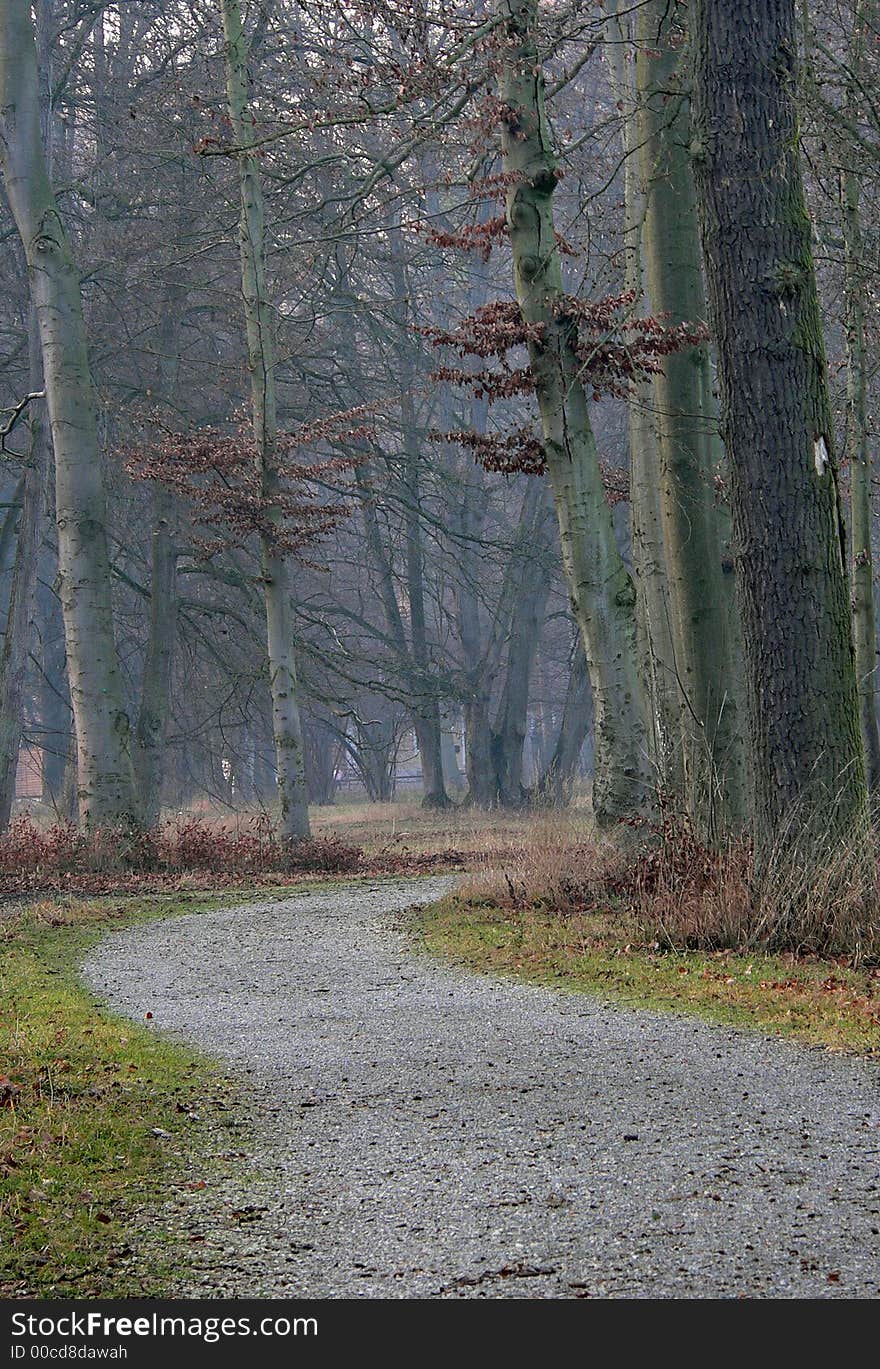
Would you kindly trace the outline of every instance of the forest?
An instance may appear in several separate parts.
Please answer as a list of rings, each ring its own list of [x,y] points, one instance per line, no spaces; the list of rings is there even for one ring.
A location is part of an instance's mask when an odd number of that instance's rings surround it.
[[[345,1007],[346,958],[365,975],[385,944],[372,927],[374,889],[387,888],[387,916],[423,904],[407,935],[443,963],[691,1012],[722,1028],[753,1027],[866,1057],[880,1050],[880,931],[877,438],[880,409],[880,6],[866,0],[199,0],[0,0],[0,912],[11,1033],[0,1047],[0,1169],[12,1186],[0,1209],[18,1249],[7,1296],[128,1296],[144,1273],[94,1273],[95,1214],[155,1172],[172,1122],[137,1080],[152,1071],[169,1097],[182,1058],[151,1028],[165,980],[133,985],[109,948],[105,981],[91,945],[160,913],[203,917],[205,967],[221,955],[211,921],[237,900],[244,977],[276,938]],[[42,1244],[39,1127],[49,1060],[100,1077],[107,1060],[85,1036],[81,975],[92,991],[139,1019],[143,1041],[115,1125],[127,1137],[137,1108],[157,1126],[53,1254]],[[794,1285],[773,1268],[723,1274],[717,1287],[775,1296],[875,1292],[859,1241],[839,1248],[836,1227],[817,1266],[803,1251]],[[493,1269],[436,1284],[406,1275],[405,1296],[487,1295],[580,1296],[593,1272],[556,1284],[558,1260],[503,1248]],[[209,1268],[181,1296],[287,1296],[288,1284],[266,1266],[250,1279]],[[196,989],[160,1023],[225,1060],[234,1047],[219,1027],[189,1021]],[[509,988],[526,1071],[555,1069],[528,1001]],[[34,988],[63,964],[73,1018],[42,1017],[27,1040],[11,1024],[44,1011]],[[317,880],[322,890],[299,940],[270,910]],[[291,1289],[315,1297],[353,1296],[316,1258]],[[694,1281],[657,1273],[659,1295],[702,1296]],[[655,1285],[619,1274],[593,1291],[627,1296]],[[95,1175],[65,1170],[57,1192],[97,1191]],[[834,1076],[844,1113],[863,1085]],[[192,947],[142,951],[184,967]],[[235,1050],[256,1030],[244,1008]],[[92,1136],[94,1107],[69,1121]],[[374,1269],[366,1296],[391,1294]]]

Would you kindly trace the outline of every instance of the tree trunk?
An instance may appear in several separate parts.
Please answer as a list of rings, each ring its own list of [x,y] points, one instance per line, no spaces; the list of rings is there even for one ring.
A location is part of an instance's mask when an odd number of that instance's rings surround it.
[[[467,781],[467,802],[478,807],[490,807],[493,801],[490,716],[491,680],[486,668],[486,656],[478,593],[481,571],[477,551],[484,521],[485,501],[474,497],[470,483],[466,483],[458,510],[459,562],[455,588],[456,621],[462,656],[464,684],[465,766]]]
[[[415,720],[423,779],[423,804],[428,807],[441,808],[450,805],[443,778],[440,703],[430,671],[424,588],[424,555],[422,539],[419,436],[413,399],[414,371],[408,349],[407,291],[400,230],[396,225],[392,233],[392,275],[395,303],[394,308],[402,335],[398,351],[401,382],[400,407],[403,450],[403,487],[407,580],[413,672],[417,690],[417,714]]]
[[[426,807],[446,807],[450,803],[445,786],[442,759],[442,734],[439,698],[430,671],[424,610],[423,570],[420,528],[418,524],[418,481],[415,464],[417,457],[409,444],[404,455],[405,467],[404,488],[407,598],[410,612],[410,641],[407,636],[397,599],[391,565],[383,547],[374,501],[368,488],[366,471],[360,467],[355,470],[355,483],[363,515],[367,546],[374,565],[389,638],[406,691],[408,707],[416,736],[423,781],[423,802]],[[404,441],[410,444],[413,420],[407,406],[402,405]]]
[[[341,749],[338,735],[328,727],[322,718],[318,717],[303,718],[303,729],[306,765],[306,778],[309,802],[318,805],[330,805],[334,803],[336,788],[336,773]]]
[[[538,0],[502,0],[501,9],[507,40],[501,79],[503,171],[512,178],[507,194],[507,211],[517,296],[525,321],[543,328],[542,338],[528,346],[540,412],[547,466],[556,505],[563,562],[575,616],[583,633],[596,708],[596,767],[593,804],[597,822],[604,826],[651,806],[652,778],[649,760],[645,700],[636,662],[635,589],[617,547],[611,512],[604,495],[593,433],[570,321],[556,311],[563,297],[561,266],[553,221],[552,198],[558,179],[544,107],[543,84],[535,42]]]
[[[97,437],[95,403],[88,361],[79,277],[50,185],[41,143],[36,54],[29,2],[12,0],[0,7],[0,157],[8,200],[23,244],[40,335],[46,394],[54,448],[60,591],[64,615],[69,676],[77,739],[80,812],[89,825],[131,820],[134,807],[129,737],[114,635],[102,465]]]
[[[490,699],[487,684],[481,679],[469,694],[465,704],[465,729],[466,771],[468,783],[468,803],[479,807],[488,808],[493,805],[495,797],[494,774],[491,751]]]
[[[440,733],[439,703],[423,668],[419,670],[410,649],[397,599],[391,565],[383,547],[374,500],[368,487],[367,471],[360,466],[355,468],[355,486],[363,517],[367,548],[374,566],[389,640],[402,680],[406,687],[408,709],[416,734],[422,767],[424,796],[427,805],[446,806],[449,802],[443,781]],[[434,717],[432,705],[437,705]]]
[[[868,422],[868,384],[865,325],[865,299],[869,294],[869,281],[865,266],[861,227],[859,179],[850,165],[842,173],[842,211],[845,251],[845,322],[847,365],[847,404],[846,449],[850,472],[852,549],[851,580],[855,657],[861,724],[869,788],[873,793],[880,789],[880,730],[877,717],[877,651],[872,540],[872,517],[871,494],[872,468]],[[848,99],[851,118],[855,113],[864,39],[864,17],[857,5],[849,56],[850,84]]]
[[[364,718],[354,713],[355,737],[347,742],[347,748],[360,774],[369,798],[377,802],[387,802],[393,798],[398,736],[394,721],[383,701],[376,697],[370,710],[371,716]]]
[[[49,438],[41,401],[33,401],[29,416],[29,441],[18,538],[3,646],[0,652],[0,831],[8,826],[14,801],[17,765],[22,729],[24,701],[23,688],[28,656],[33,636],[33,614],[49,460]],[[34,310],[31,306],[28,317],[30,393],[38,393],[43,387],[38,331]]]
[[[798,85],[794,0],[695,0],[694,159],[712,318],[718,346],[723,434],[728,455],[745,660],[755,839],[764,856],[800,828],[816,853],[861,823],[866,814],[866,788],[845,560],[845,540],[808,216],[801,177],[795,97]]]
[[[65,779],[75,741],[72,734],[72,712],[66,666],[64,632],[59,601],[49,588],[38,586],[42,644],[39,698],[40,733],[43,750],[43,774],[42,801],[59,817],[75,819],[76,814],[63,808]]]
[[[5,512],[0,530],[0,574],[4,574],[8,567],[13,544],[16,540],[16,530],[18,526],[23,503],[25,484],[25,476],[21,475],[16,482],[9,501],[5,508]]]
[[[586,659],[579,634],[574,646],[574,654],[563,709],[563,713],[556,745],[546,767],[537,781],[536,790],[539,797],[555,805],[560,805],[569,801],[580,755],[592,722],[591,691]]]
[[[485,808],[508,802],[522,802],[521,769],[522,742],[516,743],[513,732],[504,740],[505,697],[513,691],[513,677],[524,668],[531,670],[531,653],[537,645],[525,620],[521,631],[517,616],[524,611],[534,575],[537,587],[546,582],[549,593],[548,564],[550,546],[545,532],[535,538],[546,515],[547,496],[545,483],[530,477],[526,483],[520,513],[502,583],[490,624],[484,630],[477,591],[481,576],[481,563],[474,550],[479,544],[483,523],[482,512],[468,495],[459,508],[460,561],[456,589],[457,624],[462,651],[465,680],[466,767],[468,779],[468,803]],[[505,643],[508,647],[506,677],[494,733],[491,720],[492,683],[500,672]],[[516,782],[510,786],[501,773],[516,770]],[[524,712],[520,724],[526,726]]]
[[[551,580],[551,551],[546,502],[540,499],[528,549],[533,554],[527,574],[523,578],[520,600],[512,626],[508,649],[504,686],[492,738],[492,752],[497,800],[502,807],[521,807],[527,796],[522,782],[523,752],[526,732],[531,674],[542,627]],[[519,559],[521,573],[525,570],[523,559]]]
[[[666,564],[674,629],[675,660],[684,753],[687,809],[700,830],[711,836],[743,825],[745,800],[742,744],[739,732],[722,587],[721,549],[715,499],[709,417],[703,410],[705,378],[709,365],[707,345],[679,350],[664,358],[661,371],[654,377],[654,403],[660,450],[660,496]],[[645,0],[639,10],[637,80],[640,94],[638,136],[646,208],[643,233],[645,267],[651,313],[662,316],[670,327],[705,320],[706,312],[694,185],[688,149],[690,113],[681,55],[686,38],[670,0]]]
[[[450,718],[448,714],[442,719],[441,736],[441,747],[444,781],[447,792],[451,789],[457,793],[461,793],[464,788],[464,777],[460,769],[457,744],[458,731],[454,716]]]
[[[630,523],[632,564],[636,591],[635,617],[639,669],[647,699],[649,752],[659,788],[665,795],[683,795],[684,781],[680,693],[676,679],[675,656],[660,497],[660,451],[650,379],[635,383],[627,405],[630,463]],[[613,0],[609,17],[609,39],[606,48],[613,95],[620,113],[624,162],[624,289],[634,294],[639,312],[644,313],[644,276],[642,239],[646,207],[639,165],[638,101],[633,61],[626,60],[634,53],[634,14],[627,0]]]
[[[280,529],[283,519],[276,500],[281,484],[278,462],[273,323],[266,284],[264,202],[257,157],[243,150],[238,154],[241,212],[239,235],[243,300],[247,334],[254,436],[258,471],[268,520]],[[310,835],[304,768],[304,756],[294,652],[294,633],[288,555],[279,547],[277,537],[270,533],[261,537],[263,583],[266,615],[268,660],[280,805],[280,835],[287,844]],[[247,52],[238,0],[222,0],[229,110],[234,139],[239,148],[246,144],[253,131],[247,101]]]
[[[157,486],[154,492],[154,508],[151,556],[151,589],[148,645],[144,664],[139,712],[136,724],[132,756],[140,817],[145,826],[153,826],[159,820],[164,770],[164,746],[174,648],[177,634],[178,601],[177,586],[177,554],[172,533],[173,499],[169,492]]]
[[[179,623],[179,602],[175,537],[174,498],[166,488],[157,482],[153,489],[153,527],[151,549],[150,612],[139,708],[132,755],[137,799],[142,822],[148,826],[156,825],[160,816],[166,757],[165,737],[170,706],[173,663]],[[164,291],[157,337],[157,394],[171,407],[176,402],[180,365],[180,329],[184,295],[183,284],[175,272]]]

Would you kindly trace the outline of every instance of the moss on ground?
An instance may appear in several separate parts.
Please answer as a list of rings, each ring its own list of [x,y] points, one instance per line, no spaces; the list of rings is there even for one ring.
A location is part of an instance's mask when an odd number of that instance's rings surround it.
[[[639,945],[635,931],[617,912],[562,917],[544,909],[508,910],[483,902],[451,896],[414,914],[417,939],[428,952],[480,971],[498,973],[522,980],[612,998],[632,1006],[692,1013],[715,1023],[769,1032],[833,1050],[880,1056],[880,969],[855,970],[835,961],[779,955],[667,951]]]
[[[230,1086],[216,1064],[194,1051],[160,1038],[149,1026],[118,1017],[98,1002],[79,981],[77,968],[88,949],[100,935],[138,922],[245,901],[239,891],[220,898],[202,894],[48,901],[0,911],[0,1295],[16,1298],[162,1296],[186,1255],[178,1237],[151,1241],[150,1267],[140,1267],[130,1246],[132,1224],[138,1213],[165,1199],[204,1127],[229,1107]]]

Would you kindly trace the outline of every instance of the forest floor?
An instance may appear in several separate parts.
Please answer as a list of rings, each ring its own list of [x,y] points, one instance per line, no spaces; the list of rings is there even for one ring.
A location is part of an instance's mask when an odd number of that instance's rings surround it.
[[[664,1013],[614,1005],[593,995],[558,992],[440,963],[413,947],[411,906],[449,893],[451,879],[365,882],[133,926],[104,938],[85,960],[85,978],[100,998],[135,1021],[222,1061],[237,1090],[233,1112],[206,1115],[198,1145],[162,1203],[144,1212],[129,1239],[142,1263],[175,1242],[191,1252],[168,1291],[182,1295],[362,1297],[875,1296],[880,1278],[874,1258],[880,1223],[876,1066],[866,1061]]]

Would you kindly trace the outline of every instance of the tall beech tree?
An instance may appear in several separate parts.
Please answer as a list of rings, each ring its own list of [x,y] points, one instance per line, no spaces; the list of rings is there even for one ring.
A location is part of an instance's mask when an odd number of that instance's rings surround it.
[[[729,622],[722,580],[722,547],[716,503],[715,445],[711,437],[712,415],[705,409],[710,361],[706,340],[668,355],[653,380],[664,549],[674,631],[675,676],[685,768],[685,798],[693,820],[706,831],[742,826],[745,804],[743,751],[733,679]],[[644,192],[643,253],[651,311],[674,324],[706,319],[706,308],[694,183],[688,150],[690,114],[686,58],[687,3],[647,0],[639,7],[637,77],[639,99],[636,133]]]
[[[868,399],[869,381],[866,330],[866,299],[869,295],[869,280],[863,236],[860,180],[856,170],[860,152],[845,135],[845,126],[857,127],[860,89],[864,80],[864,53],[867,25],[863,5],[856,3],[848,60],[843,147],[844,168],[840,178],[841,209],[844,240],[844,277],[847,389],[846,456],[849,462],[852,542],[851,570],[854,640],[862,731],[869,787],[875,794],[880,788],[880,729],[877,716],[878,672],[871,496],[872,462]]]
[[[91,825],[129,820],[135,814],[127,716],[125,711],[113,624],[104,483],[78,273],[64,224],[52,191],[42,146],[37,54],[29,0],[9,0],[0,7],[0,161],[7,198],[22,242],[40,338],[46,398],[54,450],[59,579],[67,650],[67,663],[76,734],[80,812]]]
[[[803,188],[797,127],[798,49],[794,0],[695,0],[693,16],[694,65],[692,154],[696,174],[712,320],[718,349],[723,433],[728,455],[746,674],[754,831],[759,850],[766,852],[798,823],[815,839],[835,840],[864,819],[866,786],[847,579],[845,538],[809,221]]]
[[[284,521],[278,498],[281,484],[277,439],[274,326],[266,282],[264,201],[257,155],[247,147],[254,130],[247,99],[247,47],[237,0],[222,0],[229,115],[236,149],[241,201],[239,234],[243,302],[246,322],[255,454],[264,504],[265,526],[261,534],[262,576],[266,615],[268,660],[280,810],[281,839],[290,842],[310,835],[294,644],[294,626],[288,558],[274,531]]]
[[[669,794],[683,795],[682,699],[677,680],[672,630],[672,615],[662,523],[659,434],[653,397],[654,377],[647,377],[632,385],[627,406],[629,444],[631,553],[636,592],[636,622],[639,665],[644,680],[650,711],[649,741],[652,760],[662,789]],[[624,191],[623,247],[625,288],[633,294],[635,307],[644,313],[645,293],[643,239],[645,220],[645,194],[639,167],[639,123],[635,62],[631,61],[635,39],[636,15],[626,0],[614,0],[609,7],[606,52],[612,94],[621,115]]]
[[[25,469],[22,491],[21,514],[5,632],[0,650],[0,830],[8,825],[12,810],[24,711],[24,681],[31,641],[39,552],[42,535],[50,450],[43,400],[37,397],[30,404],[27,448],[22,458]],[[41,396],[43,379],[35,314],[32,305],[28,312],[30,394]]]
[[[505,203],[517,298],[528,333],[529,360],[539,408],[546,466],[555,499],[562,554],[573,609],[584,638],[595,707],[595,766],[593,804],[597,821],[604,824],[649,807],[654,783],[649,760],[646,697],[637,666],[633,582],[618,550],[610,508],[606,502],[576,342],[577,322],[567,307],[551,202],[559,175],[544,103],[544,81],[536,44],[537,0],[501,0],[500,13],[504,28],[500,82],[503,171],[510,181]]]

